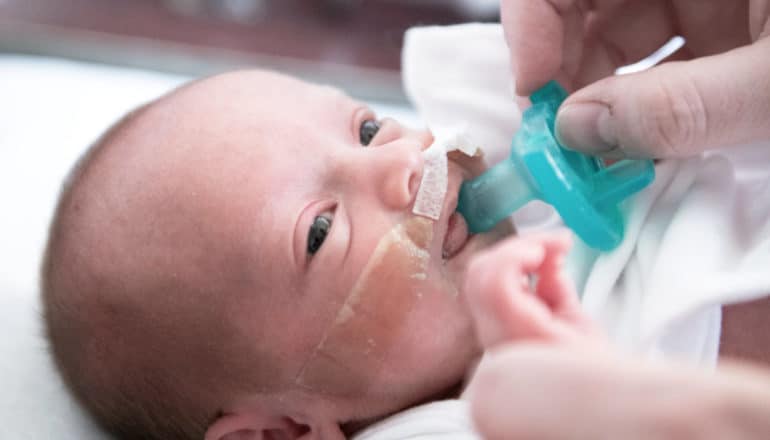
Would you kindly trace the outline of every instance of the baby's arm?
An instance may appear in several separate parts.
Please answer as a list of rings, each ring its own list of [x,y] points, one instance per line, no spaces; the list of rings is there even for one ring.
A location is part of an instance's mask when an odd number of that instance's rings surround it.
[[[579,343],[605,340],[598,328],[582,310],[572,282],[562,272],[564,258],[571,245],[571,237],[567,231],[543,232],[510,238],[476,256],[469,266],[464,289],[465,296],[474,319],[478,337],[486,350],[502,343],[518,341],[536,341],[550,343]]]

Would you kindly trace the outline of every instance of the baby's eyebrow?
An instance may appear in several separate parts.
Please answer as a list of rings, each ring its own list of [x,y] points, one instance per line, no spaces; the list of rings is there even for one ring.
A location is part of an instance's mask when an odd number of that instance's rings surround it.
[[[330,86],[324,86],[324,92],[328,94],[332,102],[334,102],[335,106],[339,108],[352,107],[356,107],[360,104],[346,93],[340,89]]]
[[[355,115],[359,112],[369,112],[373,114],[375,113],[368,104],[359,100],[355,99],[344,93],[341,93],[340,100],[341,101],[340,106],[351,115]]]

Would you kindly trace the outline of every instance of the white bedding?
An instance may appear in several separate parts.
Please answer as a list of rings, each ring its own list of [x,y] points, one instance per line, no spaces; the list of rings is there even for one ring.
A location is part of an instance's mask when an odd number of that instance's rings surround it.
[[[49,222],[61,181],[78,155],[112,123],[129,110],[163,93],[189,78],[139,70],[104,66],[50,58],[0,55],[0,232],[0,391],[0,439],[38,440],[42,439],[75,440],[105,439],[80,411],[65,392],[48,356],[41,323],[37,289],[37,272]],[[413,125],[420,122],[409,108],[378,105],[371,105],[379,115],[400,118]]]
[[[185,80],[181,77],[51,59],[14,56],[0,56],[0,199],[3,207],[0,221],[0,343],[0,387],[3,391],[0,401],[0,438],[80,440],[108,438],[98,432],[65,392],[48,356],[41,323],[37,289],[37,273],[48,225],[61,180],[77,157],[106,127],[129,109],[160,94]]]

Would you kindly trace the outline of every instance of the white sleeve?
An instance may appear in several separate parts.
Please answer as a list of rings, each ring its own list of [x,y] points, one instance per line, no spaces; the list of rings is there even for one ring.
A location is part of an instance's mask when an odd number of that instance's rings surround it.
[[[764,173],[751,173],[745,179],[739,164],[721,154],[710,154],[704,157],[658,163],[656,180],[632,200],[624,242],[613,252],[600,255],[591,268],[584,287],[583,304],[587,311],[603,324],[618,345],[633,350],[686,359],[702,364],[714,364],[718,348],[721,305],[748,301],[769,295],[770,288],[770,162],[765,162]],[[770,144],[754,146],[760,153],[768,151]]]
[[[406,439],[415,440],[482,440],[473,428],[469,413],[468,402],[461,400],[444,400],[415,407],[396,414],[373,425],[354,436],[352,440],[402,440]]]

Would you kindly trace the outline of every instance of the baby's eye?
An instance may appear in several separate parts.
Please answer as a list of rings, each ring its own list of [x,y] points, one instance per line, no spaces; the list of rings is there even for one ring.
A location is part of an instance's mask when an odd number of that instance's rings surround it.
[[[368,146],[371,141],[376,135],[380,128],[380,124],[377,120],[370,119],[366,120],[361,124],[359,132],[360,140],[361,145]]]
[[[309,229],[307,241],[307,253],[311,256],[315,254],[320,248],[325,240],[328,233],[331,228],[332,220],[328,214],[326,215],[320,215],[315,217]]]

